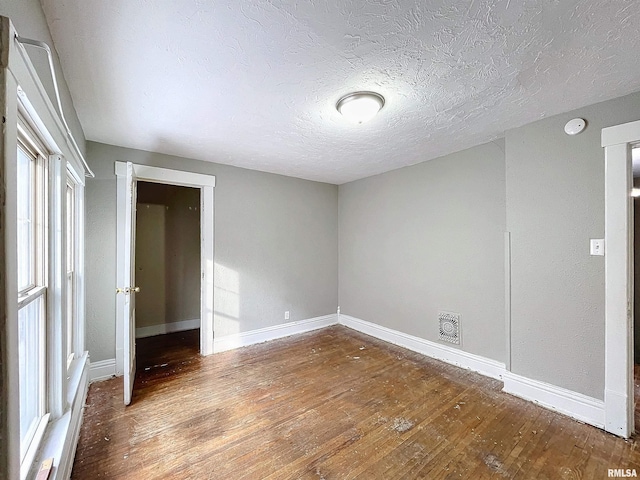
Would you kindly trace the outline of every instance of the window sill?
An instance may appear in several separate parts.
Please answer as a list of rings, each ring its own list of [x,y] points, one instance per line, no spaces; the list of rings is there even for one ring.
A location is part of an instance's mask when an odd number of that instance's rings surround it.
[[[50,414],[45,414],[40,420],[30,444],[20,467],[20,479],[25,480],[33,465],[35,459],[48,426]]]
[[[62,416],[53,420],[47,425],[40,449],[30,470],[30,478],[35,478],[41,462],[49,457],[54,459],[52,472],[48,480],[57,480],[69,478],[75,453],[88,386],[88,372],[89,368],[88,355],[86,351],[82,356],[71,363],[68,373],[69,377],[67,393],[68,408]]]
[[[84,352],[84,354],[78,358],[71,361],[67,373],[68,373],[67,398],[68,405],[73,406],[74,401],[81,386],[81,382],[83,375],[88,368],[88,352]]]

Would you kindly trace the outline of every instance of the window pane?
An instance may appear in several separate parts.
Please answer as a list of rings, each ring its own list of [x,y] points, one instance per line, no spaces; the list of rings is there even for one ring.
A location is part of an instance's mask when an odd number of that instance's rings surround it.
[[[34,216],[34,180],[35,160],[22,149],[18,146],[17,181],[18,253],[18,291],[22,291],[35,284],[34,272],[35,262],[34,235],[35,237]]]
[[[75,188],[68,177],[66,192],[66,259],[67,276],[66,303],[66,331],[67,345],[66,349],[67,367],[68,369],[74,356],[74,337],[75,339],[74,325],[75,311],[74,307],[75,291],[74,287],[75,253]]]
[[[74,190],[71,185],[67,184],[66,195],[66,238],[67,268],[67,272],[70,272],[74,270],[73,264],[74,256]]]
[[[43,294],[19,310],[18,316],[19,326],[19,374],[21,459],[24,455],[34,434],[39,421],[43,414],[42,407],[44,371],[42,361],[44,353],[44,295]]]
[[[67,349],[66,353],[67,361],[67,369],[72,361],[74,352],[73,348],[74,332],[73,326],[74,312],[74,307],[73,300],[75,296],[74,291],[73,273],[68,273],[67,278],[67,299],[66,297],[67,305],[67,319],[66,323],[67,333]]]

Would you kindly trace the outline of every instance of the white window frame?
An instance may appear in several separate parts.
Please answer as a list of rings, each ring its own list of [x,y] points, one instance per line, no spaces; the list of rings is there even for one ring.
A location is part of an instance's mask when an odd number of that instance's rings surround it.
[[[39,299],[43,301],[43,318],[41,323],[38,327],[41,337],[39,343],[41,347],[37,360],[41,373],[39,380],[38,419],[33,430],[28,438],[20,438],[20,479],[26,478],[28,472],[39,448],[49,419],[49,393],[47,388],[48,366],[48,355],[49,351],[47,337],[49,318],[48,297],[47,293],[49,276],[48,259],[48,221],[49,217],[48,206],[49,189],[47,184],[48,174],[48,152],[40,137],[32,128],[28,119],[23,115],[19,115],[17,128],[18,132],[17,148],[26,153],[34,162],[34,178],[32,200],[34,204],[33,219],[35,223],[33,232],[34,242],[33,249],[32,284],[18,292],[17,302],[18,312]]]
[[[74,247],[71,262],[73,266],[73,295],[72,302],[73,316],[71,337],[67,334],[67,342],[71,339],[71,345],[66,351],[71,353],[67,356],[67,370],[71,371],[75,362],[82,357],[85,350],[84,307],[84,279],[82,275],[84,271],[84,186],[81,176],[72,165],[68,163],[66,181],[67,185],[72,184],[73,190],[73,241]],[[65,280],[67,280],[68,271],[65,271]],[[65,214],[65,228],[67,217]],[[65,238],[65,251],[67,239]]]
[[[75,183],[67,171],[65,194],[65,251],[66,255],[65,268],[65,280],[66,292],[65,296],[66,304],[65,320],[66,348],[66,366],[68,370],[75,357],[75,350],[74,346],[76,310],[75,305],[76,292],[75,283],[75,253],[76,249],[75,240],[75,220],[74,216],[75,204]]]
[[[17,478],[34,477],[41,461],[50,457],[55,461],[49,480],[62,480],[70,477],[88,385],[89,364],[88,355],[84,348],[84,244],[84,173],[83,160],[58,111],[51,101],[26,50],[18,39],[18,33],[8,18],[0,16],[0,106],[3,110],[3,127],[0,132],[0,190],[3,194],[0,211],[4,221],[0,223],[0,249],[4,254],[0,256],[0,287],[7,301],[0,303],[0,317],[6,324],[0,347],[1,380],[4,388],[0,389],[0,402],[3,413],[0,417],[0,429],[3,433],[0,449],[0,478]],[[17,290],[17,162],[18,119],[20,114],[47,148],[49,216],[47,295],[47,409],[51,415],[44,429],[43,438],[30,468],[21,460],[20,447],[19,351],[18,313]],[[66,172],[68,163],[78,172],[81,182],[77,194],[80,207],[77,211],[80,242],[76,245],[79,255],[76,279],[78,286],[77,320],[81,328],[76,335],[82,347],[77,349],[79,357],[66,369],[66,334],[60,327],[65,320],[65,275],[64,229]]]
[[[37,152],[45,166],[46,173],[38,189],[43,195],[44,208],[47,219],[43,242],[45,246],[41,259],[46,267],[42,274],[46,283],[45,322],[45,348],[43,353],[46,381],[43,414],[26,454],[20,458],[20,479],[25,480],[34,469],[38,460],[45,452],[58,450],[60,446],[55,444],[60,440],[55,433],[47,436],[47,432],[55,432],[57,423],[64,420],[65,414],[76,399],[79,389],[86,393],[86,386],[81,386],[87,379],[83,376],[88,358],[84,348],[84,279],[81,275],[84,267],[84,185],[73,165],[65,160],[57,151],[56,145],[25,96],[20,96],[18,103],[18,138],[26,136],[31,140],[31,150]],[[67,357],[66,306],[66,191],[68,172],[72,173],[76,189],[74,201],[74,221],[76,225],[76,253],[73,260],[77,274],[75,279],[76,291],[73,306],[77,313],[74,320],[76,327],[73,339],[74,358],[69,362]],[[21,298],[19,306],[30,302]]]

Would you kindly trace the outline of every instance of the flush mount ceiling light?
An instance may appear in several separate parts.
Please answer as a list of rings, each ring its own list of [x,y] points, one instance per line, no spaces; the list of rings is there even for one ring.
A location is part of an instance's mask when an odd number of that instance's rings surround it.
[[[383,106],[385,102],[384,97],[377,93],[365,91],[348,94],[342,97],[336,104],[336,109],[347,119],[352,122],[360,124],[369,120],[374,117]]]

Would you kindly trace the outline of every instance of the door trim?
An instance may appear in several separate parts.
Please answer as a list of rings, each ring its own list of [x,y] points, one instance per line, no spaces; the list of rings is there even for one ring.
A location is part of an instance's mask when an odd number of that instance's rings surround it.
[[[202,355],[209,355],[213,353],[213,313],[214,257],[214,191],[216,180],[215,176],[137,164],[133,164],[134,172],[137,180],[196,188],[200,188],[201,215],[200,219],[201,229],[201,314],[200,351]],[[115,161],[115,171],[117,182],[117,270],[116,278],[119,287],[125,279],[124,264],[124,250],[130,246],[124,245],[123,229],[125,225],[124,213],[124,205],[126,193],[126,162]],[[116,370],[117,374],[124,374],[124,295],[116,295]]]
[[[640,120],[602,129],[602,146],[605,150],[605,388],[604,392],[605,414],[605,431],[627,438],[634,432],[633,349],[633,297],[634,293],[633,264],[633,215],[631,191],[633,181],[631,159],[631,148],[634,143],[640,142]]]

